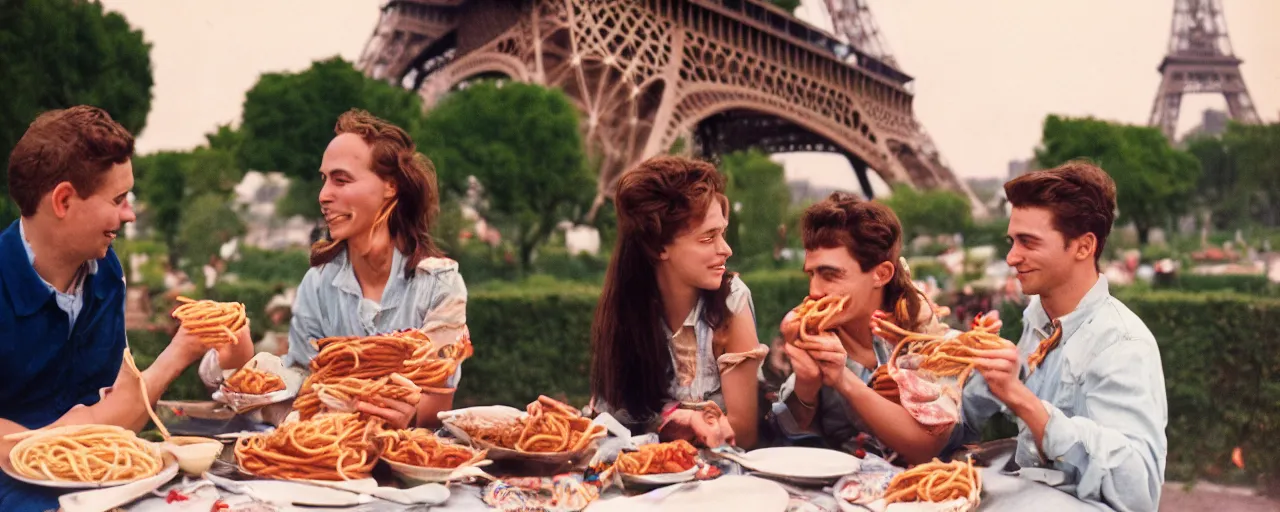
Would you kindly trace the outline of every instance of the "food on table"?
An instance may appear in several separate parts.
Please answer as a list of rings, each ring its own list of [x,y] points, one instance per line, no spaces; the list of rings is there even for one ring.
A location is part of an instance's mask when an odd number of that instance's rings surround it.
[[[223,383],[223,387],[230,392],[254,395],[262,395],[286,389],[286,384],[280,376],[273,373],[246,366],[238,370]]]
[[[624,474],[637,475],[672,473],[680,473],[695,467],[698,450],[685,440],[678,440],[673,442],[650,444],[639,447],[639,451],[622,453],[618,456],[615,467]]]
[[[295,407],[303,418],[313,417],[318,412],[322,405],[327,403],[330,409],[335,409],[341,412],[351,412],[355,410],[355,401],[362,401],[381,407],[386,407],[388,401],[392,400],[410,403],[417,403],[422,391],[411,381],[396,372],[389,376],[376,379],[354,378],[348,377],[327,383],[313,384],[312,393],[307,395],[305,403],[295,402]]]
[[[453,389],[441,388],[454,373],[461,363],[473,353],[469,338],[464,336],[454,343],[435,349],[426,333],[417,329],[408,329],[389,334],[361,337],[331,337],[314,341],[320,353],[310,362],[311,374],[303,383],[293,407],[305,420],[321,412],[323,404],[315,393],[324,386],[342,386],[343,379],[359,379],[374,380],[388,378],[395,374],[414,384],[422,391],[430,393],[452,393]]]
[[[319,480],[349,480],[369,477],[380,452],[376,436],[383,426],[382,420],[365,420],[355,413],[321,415],[309,420],[284,423],[272,432],[242,438],[237,441],[234,451],[236,459],[242,469],[256,476],[286,479]]]
[[[181,325],[207,345],[214,346],[238,342],[237,333],[248,324],[243,303],[221,302],[206,300],[195,300],[185,297],[178,297],[177,300],[182,304],[172,312],[172,317],[178,320]]]
[[[16,444],[10,453],[10,463],[18,475],[35,480],[71,482],[112,482],[142,479],[158,474],[164,465],[159,449],[154,445],[137,437],[134,432],[116,426],[104,425],[78,425],[39,431]]]
[[[466,432],[472,440],[525,453],[574,453],[586,449],[590,444],[606,435],[606,427],[592,422],[571,406],[545,396],[540,396],[537,400],[528,404],[525,416],[508,420],[500,420],[463,415],[450,419],[452,424]]]
[[[382,458],[391,461],[418,467],[451,469],[474,464],[484,459],[486,452],[440,439],[427,429],[404,429],[403,430],[385,431],[377,434],[383,443]]]
[[[981,477],[972,462],[953,461],[945,464],[936,458],[931,462],[915,466],[895,476],[891,481],[884,495],[885,505],[900,502],[942,502],[957,499],[976,500],[981,491]]]

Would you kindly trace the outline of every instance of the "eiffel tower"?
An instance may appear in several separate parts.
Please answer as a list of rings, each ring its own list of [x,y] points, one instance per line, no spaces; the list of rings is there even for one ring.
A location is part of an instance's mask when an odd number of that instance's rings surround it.
[[[868,173],[877,173],[886,183],[953,190],[970,198],[976,216],[986,212],[963,181],[953,174],[914,115],[912,77],[900,70],[883,45],[864,0],[828,1],[836,31],[821,30],[762,0],[389,0],[357,66],[367,75],[418,91],[428,109],[461,83],[494,76],[562,89],[581,112],[584,141],[601,160],[597,207],[611,191],[619,176],[644,158],[665,152],[679,139],[706,158],[753,146],[772,152],[820,151],[841,154],[851,163],[865,196],[872,197]]]
[[[1221,94],[1225,97],[1230,118],[1239,122],[1254,124],[1260,120],[1238,68],[1242,62],[1233,53],[1220,0],[1175,0],[1170,41],[1167,53],[1159,67],[1162,78],[1151,112],[1149,125],[1158,126],[1169,140],[1174,140],[1180,109],[1183,94],[1205,93]]]

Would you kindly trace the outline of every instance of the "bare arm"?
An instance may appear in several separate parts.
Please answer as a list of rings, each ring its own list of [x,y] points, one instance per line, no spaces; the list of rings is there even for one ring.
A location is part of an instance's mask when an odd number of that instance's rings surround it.
[[[721,384],[730,425],[733,429],[737,445],[747,448],[753,447],[757,441],[758,415],[758,385],[757,372],[761,363],[761,358],[749,358],[721,373]],[[756,329],[751,315],[738,313],[727,327],[725,352],[730,354],[754,351],[760,345],[756,335]]]
[[[84,424],[102,424],[118,426],[136,431],[145,426],[149,416],[143,406],[142,387],[138,377],[123,363],[112,387],[107,389],[105,394],[99,402],[90,406],[79,405],[72,408],[47,427]],[[203,348],[198,339],[181,330],[171,343],[143,373],[146,379],[148,400],[153,405],[168,387],[186,367],[198,358]],[[28,430],[20,424],[0,418],[0,436]],[[7,461],[9,452],[16,442],[0,441],[0,459]]]
[[[847,371],[836,390],[854,408],[860,418],[864,419],[875,436],[900,455],[910,464],[916,464],[928,462],[940,452],[948,441],[952,426],[936,434],[929,433],[904,407],[881,396],[850,371]]]

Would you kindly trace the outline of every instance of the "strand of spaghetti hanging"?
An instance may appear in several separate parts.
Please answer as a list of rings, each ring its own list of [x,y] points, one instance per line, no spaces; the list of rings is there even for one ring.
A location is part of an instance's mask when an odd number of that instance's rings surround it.
[[[925,334],[908,331],[881,317],[873,317],[873,321],[879,329],[899,337],[899,341],[891,353],[889,367],[894,368],[898,357],[906,355],[914,356],[918,362],[916,369],[929,372],[940,377],[957,377],[961,388],[976,365],[976,351],[1010,348],[1015,345],[996,334],[989,331],[988,327],[982,326],[950,336],[945,334]],[[872,387],[878,389],[875,382]]]

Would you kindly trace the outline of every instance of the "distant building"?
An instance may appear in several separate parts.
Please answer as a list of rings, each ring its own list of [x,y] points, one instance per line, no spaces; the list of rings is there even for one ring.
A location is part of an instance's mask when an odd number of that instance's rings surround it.
[[[1008,162],[1007,180],[1011,180],[1029,172],[1034,170],[1034,159],[1025,159],[1019,160],[1015,159]]]
[[[276,214],[276,204],[288,189],[289,180],[281,172],[269,172],[249,171],[235,188],[235,202],[246,225],[246,233],[243,238],[243,243],[248,246],[271,250],[280,250],[290,248],[308,247],[312,241],[311,234],[315,224],[298,215],[287,219],[280,219]]]
[[[1183,136],[1183,141],[1199,136],[1206,136],[1215,137],[1225,133],[1229,118],[1228,113],[1221,110],[1211,109],[1207,109],[1202,112],[1202,118],[1201,123],[1190,130]]]
[[[820,201],[828,197],[832,193],[838,191],[850,192],[862,197],[860,192],[837,187],[833,187],[817,185],[807,179],[787,181],[792,205],[803,205]]]

